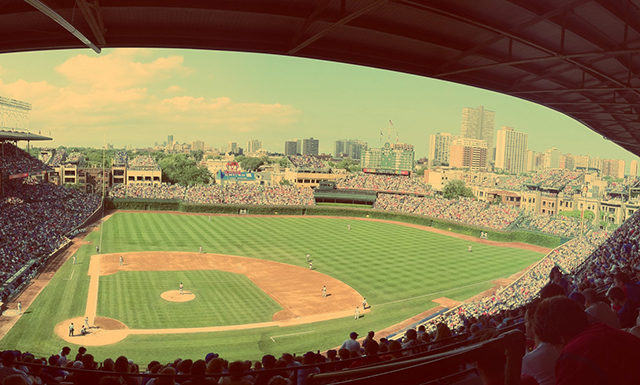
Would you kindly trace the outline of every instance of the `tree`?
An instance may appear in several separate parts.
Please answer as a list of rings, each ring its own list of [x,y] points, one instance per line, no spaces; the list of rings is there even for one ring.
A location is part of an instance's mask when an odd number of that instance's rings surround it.
[[[355,172],[360,171],[361,168],[359,163],[354,161],[350,159],[344,159],[334,167],[347,170],[349,172]]]
[[[163,182],[176,183],[186,186],[194,184],[209,184],[211,178],[211,174],[206,168],[198,167],[196,161],[192,158],[184,154],[175,154],[171,155],[168,155],[161,159],[158,163],[162,169],[162,176]]]
[[[287,158],[285,157],[282,158],[278,160],[278,161],[281,167],[285,168],[289,166],[288,165],[289,163]]]
[[[494,198],[491,202],[491,204],[498,205],[502,204],[502,197],[498,195],[494,197]]]
[[[203,159],[204,153],[202,150],[195,150],[197,151],[192,151],[191,154],[197,162],[199,162]]]
[[[243,159],[239,161],[240,165],[243,170],[252,171],[256,171],[260,166],[264,164],[264,162],[261,158],[243,157]]]
[[[444,187],[443,194],[445,198],[450,199],[457,199],[460,197],[467,197],[471,198],[475,197],[472,190],[466,186],[464,181],[460,180],[452,180]]]
[[[280,185],[287,186],[291,185],[290,181],[285,179],[283,179],[280,181]]]

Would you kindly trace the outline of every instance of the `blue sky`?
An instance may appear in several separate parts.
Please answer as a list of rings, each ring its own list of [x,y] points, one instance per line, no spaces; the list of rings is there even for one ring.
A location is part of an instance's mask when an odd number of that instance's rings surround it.
[[[626,160],[628,164],[635,156],[566,116],[544,107],[504,95],[447,82],[387,71],[344,64],[270,55],[228,52],[160,49],[110,49],[97,54],[89,50],[71,50],[6,54],[0,55],[0,95],[32,103],[30,129],[54,136],[53,145],[101,147],[104,135],[107,142],[119,147],[131,144],[135,147],[152,146],[154,142],[163,142],[170,133],[179,142],[202,140],[218,148],[231,139],[244,148],[247,140],[258,139],[270,151],[283,151],[285,139],[314,137],[320,139],[320,152],[331,153],[336,139],[361,139],[375,147],[379,144],[380,131],[387,129],[390,119],[398,131],[400,141],[414,144],[417,157],[427,156],[429,135],[438,132],[460,133],[462,108],[482,106],[496,112],[496,130],[505,125],[529,134],[529,148],[537,152],[555,146],[564,153],[581,154]]]

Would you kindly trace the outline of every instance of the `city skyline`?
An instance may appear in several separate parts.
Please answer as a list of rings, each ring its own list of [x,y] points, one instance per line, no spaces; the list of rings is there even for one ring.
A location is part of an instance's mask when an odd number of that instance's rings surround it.
[[[233,140],[241,147],[250,140],[260,140],[264,149],[283,153],[285,141],[295,138],[314,138],[319,140],[319,153],[334,153],[336,139],[355,138],[368,142],[370,149],[384,144],[379,133],[387,129],[391,120],[401,142],[415,145],[416,159],[428,156],[430,135],[449,131],[455,135],[461,132],[463,109],[481,106],[495,113],[495,130],[508,126],[529,135],[529,148],[538,153],[555,146],[563,153],[626,160],[627,167],[638,157],[599,136],[577,122],[548,108],[500,94],[437,80],[352,65],[270,55],[227,52],[156,49],[109,49],[98,55],[87,50],[77,50],[4,54],[0,63],[0,95],[31,103],[30,130],[48,135],[50,130],[54,140],[44,145],[102,147],[103,139],[117,147],[148,147],[172,134],[179,143],[206,142],[209,146],[218,148]],[[392,132],[391,143],[396,141]]]

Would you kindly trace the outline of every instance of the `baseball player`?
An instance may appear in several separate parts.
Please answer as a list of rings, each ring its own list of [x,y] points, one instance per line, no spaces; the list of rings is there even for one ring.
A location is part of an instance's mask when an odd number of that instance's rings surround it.
[[[351,230],[351,226],[352,225],[348,224],[348,230]]]
[[[89,317],[87,316],[85,316],[84,323],[84,327],[85,325],[86,329],[90,329],[89,322]]]
[[[74,266],[76,263],[76,255],[73,255],[72,259]]]
[[[99,246],[96,246],[96,253],[99,253]]]
[[[180,283],[179,288],[180,295],[184,294],[183,293],[183,283]]]
[[[468,252],[472,252],[472,247],[470,244],[468,247]]]
[[[358,320],[360,316],[360,311],[359,307],[356,307],[355,312],[355,320]]]
[[[203,247],[201,245],[199,248],[199,252],[201,255],[203,251]]]
[[[17,307],[19,315],[20,314],[22,313],[22,306],[21,301],[18,301]]]
[[[309,252],[306,256],[308,264],[310,261],[310,256]]]
[[[367,303],[366,298],[363,297],[363,303],[362,301],[363,310],[366,309]]]
[[[327,285],[323,286],[322,291],[322,297],[325,298],[326,298],[326,290],[327,290],[326,286]]]
[[[313,267],[312,262],[309,262],[309,270],[313,270]]]
[[[72,323],[70,323],[69,328],[69,336],[73,337],[74,335],[74,324]]]
[[[122,266],[123,266],[123,263],[124,261],[122,256],[120,256],[119,259],[119,265]]]

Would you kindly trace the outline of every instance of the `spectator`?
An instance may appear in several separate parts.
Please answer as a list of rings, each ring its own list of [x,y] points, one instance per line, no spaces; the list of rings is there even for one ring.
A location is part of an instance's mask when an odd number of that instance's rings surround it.
[[[350,351],[351,352],[359,352],[361,348],[360,344],[357,340],[358,335],[355,331],[350,333],[350,338],[344,341],[342,345],[341,344],[341,349],[346,349]]]
[[[609,289],[607,296],[613,307],[619,308],[617,313],[618,319],[622,328],[631,328],[635,326],[638,315],[638,304],[625,296],[624,291],[619,287],[614,286]]]
[[[542,301],[536,310],[534,329],[537,336],[542,341],[557,345],[562,348],[555,370],[557,385],[576,384],[588,385],[592,384],[607,385],[636,383],[640,375],[640,368],[637,364],[637,352],[640,352],[640,339],[627,333],[612,328],[602,323],[589,325],[585,313],[576,302],[566,297],[557,296]]]
[[[618,329],[622,328],[618,319],[617,314],[612,311],[610,306],[599,300],[597,292],[593,289],[588,289],[583,292],[585,299],[585,305],[586,307],[585,312],[587,313],[589,322],[591,324],[599,322],[602,322],[613,328]]]

